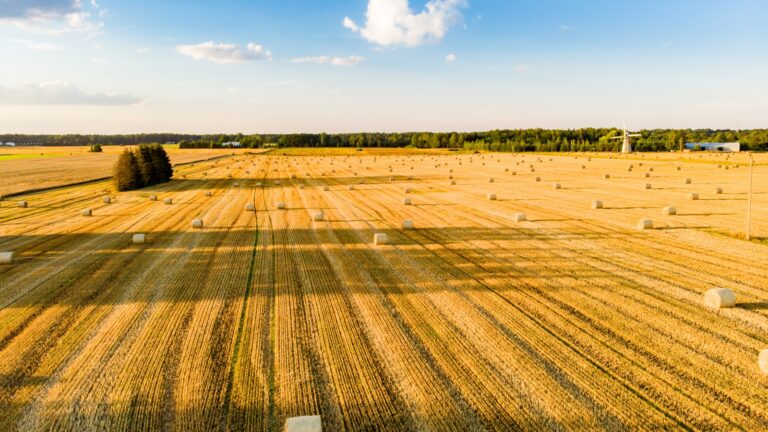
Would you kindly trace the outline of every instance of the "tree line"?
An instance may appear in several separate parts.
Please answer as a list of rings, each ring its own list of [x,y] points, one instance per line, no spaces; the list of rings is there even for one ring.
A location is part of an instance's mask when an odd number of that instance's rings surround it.
[[[141,145],[133,150],[126,149],[119,157],[114,168],[114,180],[115,186],[118,191],[126,191],[138,189],[160,183],[169,181],[173,175],[173,168],[171,164],[170,159],[165,150],[161,145]]]
[[[198,135],[176,134],[86,135],[0,135],[0,141],[15,141],[19,145],[95,145],[128,145],[152,143],[178,143],[183,148],[224,148],[226,143],[239,142],[242,148],[260,148],[265,146],[292,147],[391,147],[444,148],[519,152],[524,151],[620,151],[621,141],[609,139],[621,135],[622,131],[616,128],[582,128],[565,130],[553,129],[530,129],[496,130],[481,132],[344,133],[340,134],[313,133],[289,134],[220,134]],[[739,130],[689,129],[654,129],[639,131],[642,136],[632,140],[636,151],[680,151],[686,142],[741,142],[744,150],[768,151],[768,129]]]

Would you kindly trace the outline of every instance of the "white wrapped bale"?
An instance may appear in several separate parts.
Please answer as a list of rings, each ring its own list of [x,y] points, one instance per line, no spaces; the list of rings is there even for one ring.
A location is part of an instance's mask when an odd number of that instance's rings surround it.
[[[28,202],[26,201],[18,201],[17,203],[17,207],[22,208],[27,208],[28,206]]]
[[[192,228],[199,229],[203,228],[203,220],[201,219],[193,219],[192,222]]]
[[[106,196],[104,197],[103,198],[103,203],[107,204],[111,203],[111,198],[110,196]]]
[[[132,243],[135,244],[144,244],[146,239],[146,238],[145,234],[141,233],[137,234],[134,234],[132,237]]]
[[[84,217],[88,217],[92,216],[92,210],[89,208],[87,208],[82,210],[81,215]]]
[[[497,197],[495,193],[488,193],[487,195],[487,199],[491,201],[493,201],[497,200]]]
[[[593,209],[602,209],[603,207],[603,202],[599,200],[596,200],[592,202],[591,207]]]
[[[287,419],[285,425],[285,432],[322,432],[322,427],[321,416],[316,415],[314,416],[308,416],[292,417]]]
[[[522,222],[527,220],[527,217],[525,213],[517,213],[513,216],[513,220],[516,222]]]
[[[14,260],[14,252],[0,252],[0,264],[12,264]]]
[[[245,210],[248,211],[255,211],[255,205],[252,203],[248,203],[247,205],[246,203]]]
[[[677,208],[673,207],[669,206],[671,207],[664,207],[662,210],[663,215],[669,216],[677,214],[676,209]]]
[[[653,228],[653,224],[652,220],[648,219],[643,219],[638,222],[637,227],[640,230],[646,230],[651,229]]]
[[[282,210],[286,209],[286,204],[283,202],[277,202],[276,205],[277,209]]]
[[[374,245],[383,245],[388,243],[388,237],[386,233],[375,233],[374,236]]]
[[[689,200],[699,200],[699,194],[694,192],[693,193],[689,193],[687,197],[688,197]]]
[[[764,349],[759,352],[758,359],[758,365],[762,373],[768,375],[768,349]]]
[[[324,219],[324,212],[321,210],[314,212],[312,217],[313,221],[323,221]]]
[[[149,201],[157,201],[157,195],[153,194],[149,195]]]
[[[413,221],[411,220],[404,220],[401,224],[402,229],[405,230],[412,230],[414,227]]]
[[[164,204],[167,205],[172,205],[173,203],[173,199],[171,198],[168,198],[164,199]]]
[[[724,288],[715,288],[704,292],[703,301],[704,306],[714,309],[729,308],[735,307],[736,303],[736,295],[730,289]]]

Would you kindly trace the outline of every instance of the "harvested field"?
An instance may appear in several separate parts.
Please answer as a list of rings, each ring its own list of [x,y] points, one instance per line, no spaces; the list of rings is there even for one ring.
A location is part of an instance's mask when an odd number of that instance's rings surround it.
[[[462,154],[431,152],[352,152],[329,156],[315,150],[293,154],[239,155],[179,167],[174,181],[135,192],[114,193],[109,182],[102,181],[30,193],[0,203],[0,252],[14,252],[12,263],[0,267],[0,430],[281,430],[289,417],[321,415],[324,430],[767,430],[768,380],[757,363],[768,343],[768,157],[759,154],[754,172],[752,243],[742,240],[747,207],[747,156],[644,154],[630,158],[608,155]],[[703,305],[703,294],[713,288],[729,288],[738,299],[734,308],[714,310]],[[653,168],[653,189],[643,190],[647,169]],[[652,218],[654,228],[638,231],[636,224]],[[146,234],[146,242],[132,243],[134,233]],[[387,241],[374,246],[376,233],[386,234]],[[674,206],[677,215],[664,215],[661,209]],[[403,205],[407,187],[413,205]]]

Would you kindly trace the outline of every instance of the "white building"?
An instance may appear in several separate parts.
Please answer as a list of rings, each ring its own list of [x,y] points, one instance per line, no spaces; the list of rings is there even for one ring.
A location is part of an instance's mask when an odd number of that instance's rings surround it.
[[[700,149],[701,151],[724,152],[740,152],[740,142],[722,143],[703,142],[701,143],[685,143],[685,149],[688,150]]]
[[[224,147],[241,147],[241,143],[239,142],[226,142],[221,144]]]
[[[14,147],[17,145],[13,142],[5,142],[3,145],[5,146]]]

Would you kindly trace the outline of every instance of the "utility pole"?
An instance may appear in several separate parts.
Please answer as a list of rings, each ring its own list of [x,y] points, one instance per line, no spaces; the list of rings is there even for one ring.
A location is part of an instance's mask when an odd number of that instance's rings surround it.
[[[748,201],[747,218],[746,237],[747,241],[751,241],[751,225],[752,203],[752,199],[753,177],[753,168],[754,162],[751,152],[749,154],[750,161],[749,178]]]

